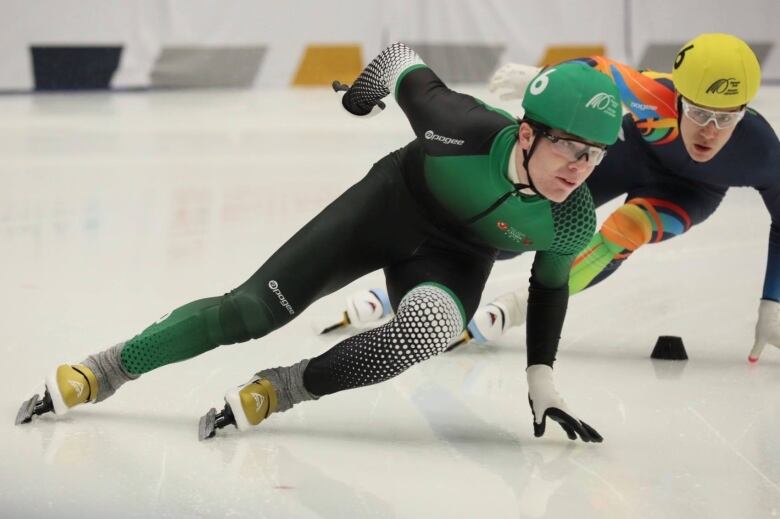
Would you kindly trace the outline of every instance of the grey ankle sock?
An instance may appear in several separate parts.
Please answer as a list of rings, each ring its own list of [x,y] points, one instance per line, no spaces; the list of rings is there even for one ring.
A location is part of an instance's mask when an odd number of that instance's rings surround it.
[[[304,386],[303,379],[303,373],[310,359],[305,359],[289,367],[281,367],[273,368],[261,371],[256,374],[259,377],[269,380],[275,389],[277,397],[277,407],[276,412],[282,412],[294,407],[292,406],[303,401],[319,399],[320,398],[308,392]]]
[[[93,372],[97,380],[98,386],[98,393],[96,402],[100,402],[113,395],[118,388],[127,381],[137,379],[140,375],[129,374],[122,365],[120,354],[126,342],[122,342],[103,351],[89,356],[81,363]]]

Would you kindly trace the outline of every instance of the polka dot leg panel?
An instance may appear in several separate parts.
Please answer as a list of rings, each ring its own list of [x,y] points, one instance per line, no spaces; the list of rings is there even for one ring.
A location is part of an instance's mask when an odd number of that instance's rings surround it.
[[[209,350],[218,345],[208,340],[208,334],[203,320],[196,317],[192,317],[178,322],[171,327],[154,326],[127,342],[121,356],[124,367],[132,374],[142,374],[164,365],[187,359]]]
[[[338,344],[329,352],[332,356],[332,370],[338,385],[337,391],[377,383],[396,376],[411,366],[444,351],[452,339],[462,331],[464,325],[458,305],[447,291],[435,286],[421,285],[410,291],[401,301],[395,318],[384,326],[352,337]]]

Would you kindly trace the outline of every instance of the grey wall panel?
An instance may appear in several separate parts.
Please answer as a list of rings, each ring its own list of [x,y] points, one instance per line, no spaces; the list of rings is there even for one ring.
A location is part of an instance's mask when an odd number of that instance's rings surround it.
[[[249,87],[253,85],[267,50],[265,46],[249,47],[188,47],[179,46],[163,48],[154,65],[150,76],[151,86],[159,88],[209,88],[226,87],[230,88]]]
[[[681,41],[677,43],[651,43],[646,47],[641,59],[639,61],[639,68],[655,70],[661,72],[671,72],[675,56],[677,52],[685,42]],[[754,42],[748,41],[748,43],[756,55],[760,63],[765,63],[773,47],[773,42]]]
[[[474,44],[436,44],[417,42],[412,42],[408,44],[418,52],[424,61],[446,82],[475,82],[482,83],[488,79],[498,66],[501,56],[505,50],[505,46],[501,45]]]

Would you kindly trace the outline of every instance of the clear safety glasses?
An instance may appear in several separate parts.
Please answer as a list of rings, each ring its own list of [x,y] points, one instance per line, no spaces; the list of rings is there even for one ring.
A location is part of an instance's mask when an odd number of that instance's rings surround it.
[[[712,120],[718,129],[725,129],[733,127],[745,116],[745,108],[738,111],[727,112],[715,111],[703,108],[699,106],[689,103],[686,99],[681,97],[681,102],[685,116],[696,124],[703,127],[708,125]]]
[[[599,164],[607,153],[605,148],[586,143],[572,138],[553,135],[547,130],[539,128],[539,131],[552,145],[553,150],[559,155],[572,162],[580,160],[584,156],[588,162],[594,166]]]

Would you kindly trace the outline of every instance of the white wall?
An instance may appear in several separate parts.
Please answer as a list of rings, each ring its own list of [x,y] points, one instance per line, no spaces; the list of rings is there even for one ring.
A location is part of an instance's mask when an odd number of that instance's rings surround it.
[[[293,0],[284,1],[250,0],[80,0],[74,3],[57,0],[5,0],[0,43],[0,90],[26,90],[34,88],[29,46],[44,44],[114,44],[123,46],[122,58],[112,86],[116,88],[147,87],[154,62],[163,47],[179,45],[214,47],[257,45],[268,48],[254,84],[267,87],[289,85],[308,43],[354,43],[362,45],[364,61],[370,59],[383,45],[392,40],[438,43],[497,43],[507,48],[500,61],[538,62],[546,46],[559,44],[603,44],[610,57],[636,65],[648,44],[685,41],[700,32],[724,31],[734,33],[748,40],[779,44],[776,26],[780,19],[780,0],[745,0],[738,2],[719,0],[590,0],[586,2],[567,0],[524,1],[520,0]],[[764,64],[764,77],[780,82],[780,57],[774,48]]]

